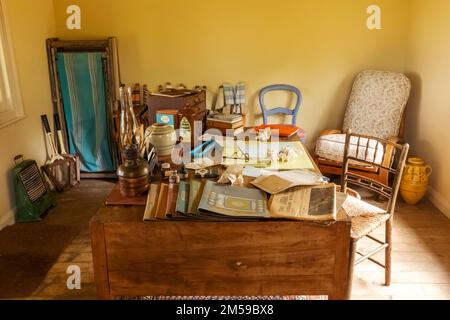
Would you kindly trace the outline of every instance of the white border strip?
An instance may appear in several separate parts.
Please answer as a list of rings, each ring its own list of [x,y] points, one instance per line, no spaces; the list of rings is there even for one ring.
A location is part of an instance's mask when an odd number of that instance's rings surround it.
[[[11,209],[11,210],[6,212],[1,215],[0,222],[0,231],[8,226],[15,224],[15,209]]]
[[[0,31],[2,40],[0,45],[1,49],[1,54],[4,59],[4,64],[6,64],[5,70],[2,71],[5,73],[10,95],[9,100],[10,108],[4,112],[4,115],[0,115],[0,120],[3,128],[4,127],[20,120],[24,119],[25,115],[19,75],[15,59],[14,49],[14,45],[9,26],[8,12],[6,4],[4,0],[0,0]]]
[[[428,199],[445,215],[450,219],[450,204],[447,199],[440,194],[435,190],[429,186],[428,191]]]

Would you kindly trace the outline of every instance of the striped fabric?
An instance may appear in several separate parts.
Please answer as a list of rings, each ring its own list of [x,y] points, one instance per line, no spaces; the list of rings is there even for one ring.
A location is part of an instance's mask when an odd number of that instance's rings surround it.
[[[238,83],[236,87],[236,92],[235,103],[239,105],[247,104],[246,103],[246,84],[244,83]]]
[[[68,138],[70,153],[80,155],[81,165],[81,170],[88,173],[111,172],[115,170],[110,149],[108,129],[108,122],[106,106],[106,93],[102,57],[102,53],[58,53],[58,69],[60,76],[61,88],[64,107],[64,111],[68,134]]]
[[[225,105],[230,106],[234,106],[235,104],[235,87],[229,84],[225,84],[223,85],[224,91]]]

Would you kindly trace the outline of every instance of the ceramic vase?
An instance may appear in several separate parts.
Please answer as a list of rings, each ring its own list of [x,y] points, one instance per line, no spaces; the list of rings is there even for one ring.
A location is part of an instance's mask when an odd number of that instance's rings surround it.
[[[407,204],[414,205],[418,204],[422,200],[426,194],[429,182],[429,178],[432,172],[432,168],[428,165],[425,164],[424,160],[417,158],[409,158],[407,161],[402,179],[400,186],[400,193],[402,197]]]
[[[152,144],[155,148],[158,155],[164,157],[171,156],[173,151],[176,144],[176,134],[175,129],[171,126],[164,124],[154,124],[146,130],[145,137],[146,144],[148,143]]]

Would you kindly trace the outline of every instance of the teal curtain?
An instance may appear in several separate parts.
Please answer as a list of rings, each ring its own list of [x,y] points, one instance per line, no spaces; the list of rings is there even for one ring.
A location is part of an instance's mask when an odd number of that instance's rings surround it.
[[[102,53],[93,53],[81,52],[79,53],[58,53],[57,62],[60,79],[61,87],[70,153],[79,154],[81,159],[81,170],[88,173],[111,172],[115,170],[109,142],[106,90],[103,68]]]

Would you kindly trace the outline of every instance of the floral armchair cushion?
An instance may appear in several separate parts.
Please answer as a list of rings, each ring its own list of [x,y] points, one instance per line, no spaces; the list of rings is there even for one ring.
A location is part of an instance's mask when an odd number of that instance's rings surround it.
[[[411,87],[411,82],[404,74],[385,71],[378,71],[368,70],[360,73],[355,80],[346,112],[343,127],[344,131],[351,129],[354,133],[386,139],[398,136],[404,111],[410,95]]]

